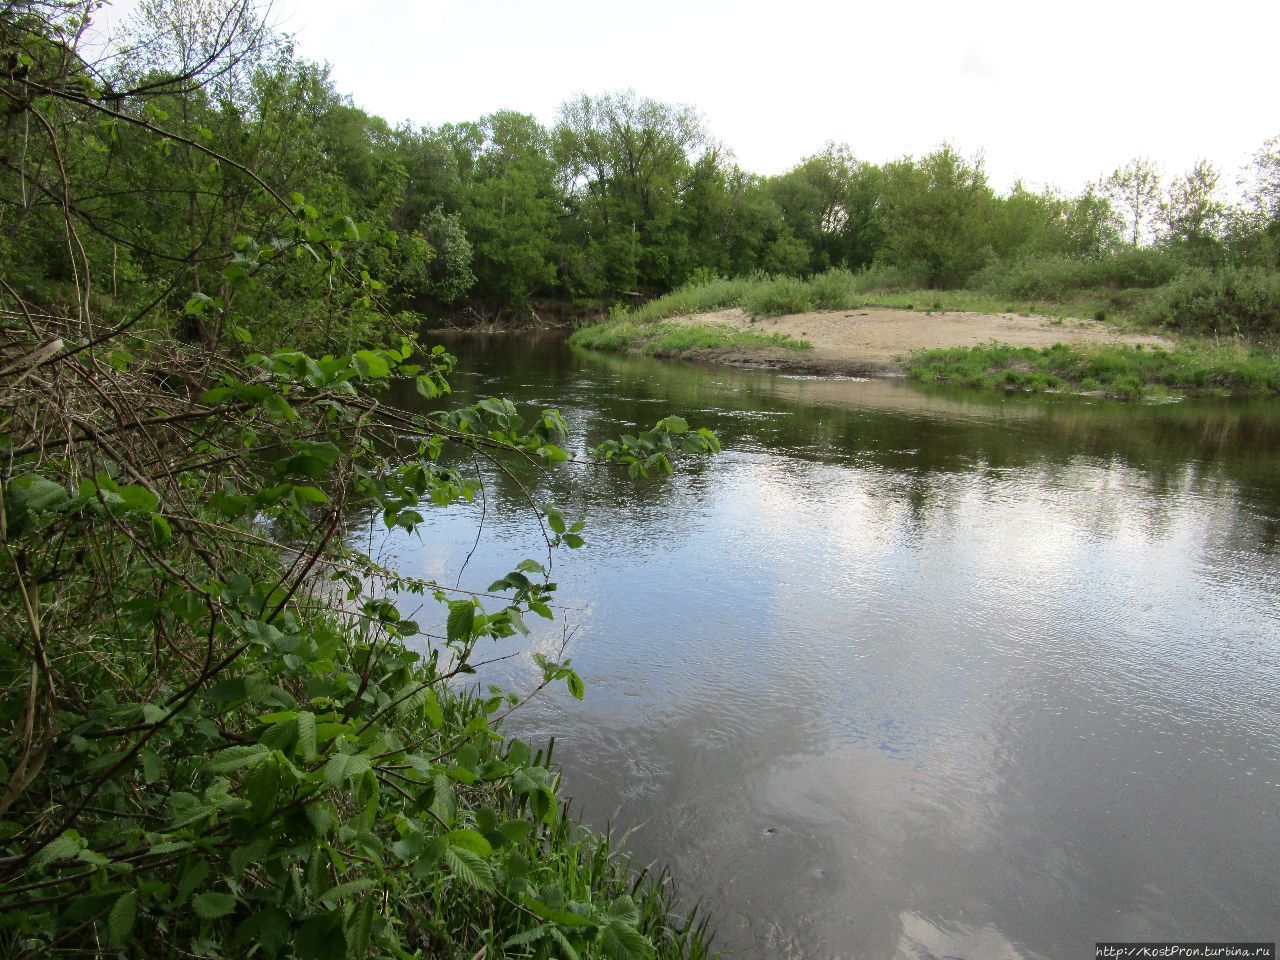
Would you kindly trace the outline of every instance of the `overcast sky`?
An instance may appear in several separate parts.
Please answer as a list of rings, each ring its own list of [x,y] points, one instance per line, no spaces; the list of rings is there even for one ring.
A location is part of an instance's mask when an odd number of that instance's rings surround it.
[[[1054,184],[1073,191],[1138,154],[1150,155],[1169,174],[1186,170],[1202,155],[1221,167],[1229,183],[1266,138],[1280,134],[1280,65],[1274,49],[1280,32],[1280,5],[1276,0],[1143,3],[1128,0],[1036,2],[821,2],[817,0],[627,0],[273,0],[276,24],[296,37],[301,55],[332,64],[334,83],[360,106],[391,121],[425,125],[477,118],[496,109],[515,109],[551,123],[560,102],[576,93],[633,88],[641,95],[697,106],[714,136],[732,149],[742,167],[761,173],[780,173],[830,140],[848,143],[860,159],[880,162],[950,141],[968,155],[983,151],[993,184],[1004,189],[1020,176],[1032,185]]]

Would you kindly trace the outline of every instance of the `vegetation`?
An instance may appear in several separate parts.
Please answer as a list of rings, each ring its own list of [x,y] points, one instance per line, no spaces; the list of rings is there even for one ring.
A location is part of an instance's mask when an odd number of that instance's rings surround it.
[[[583,545],[582,524],[528,495],[529,517],[544,533],[547,555],[523,560],[480,595],[398,575],[348,543],[348,526],[366,516],[413,533],[427,510],[475,497],[470,457],[525,471],[567,460],[565,421],[554,409],[524,412],[497,397],[450,409],[447,353],[420,348],[385,304],[419,290],[446,301],[466,286],[462,265],[485,249],[455,212],[431,206],[397,230],[404,169],[371,146],[391,133],[343,104],[313,67],[295,62],[245,3],[143,2],[134,35],[114,59],[90,64],[77,53],[84,3],[0,3],[0,698],[0,952],[6,956],[250,956],[315,958],[483,956],[650,958],[706,956],[706,925],[677,913],[667,886],[615,859],[609,840],[577,829],[561,799],[551,755],[503,735],[502,718],[553,682],[582,697],[582,682],[562,653],[533,657],[541,678],[532,691],[467,686],[492,640],[527,633],[526,619],[554,617],[553,555]],[[634,476],[670,470],[674,456],[715,451],[715,437],[674,417],[575,456]],[[439,410],[413,415],[384,402],[392,381],[413,383]],[[395,605],[402,596],[424,604],[417,621]]]
[[[1122,173],[1077,197],[991,190],[980,165],[949,147],[876,167],[835,146],[777,178],[739,170],[693,110],[621,93],[575,98],[550,128],[510,111],[433,129],[394,128],[360,110],[265,26],[252,0],[142,0],[125,40],[91,63],[78,50],[93,5],[67,0],[0,0],[0,737],[0,950],[7,955],[292,956],[703,957],[706,927],[676,912],[663,884],[633,876],[604,839],[576,830],[559,797],[550,755],[504,736],[501,719],[553,682],[581,697],[582,683],[563,653],[539,659],[535,691],[467,687],[489,641],[525,633],[527,618],[554,616],[554,552],[583,545],[582,525],[529,495],[529,517],[545,533],[547,556],[524,559],[480,596],[399,575],[347,543],[347,526],[362,515],[413,533],[427,510],[475,497],[468,457],[523,471],[567,460],[566,423],[556,410],[518,411],[505,399],[448,407],[450,356],[416,342],[417,311],[513,311],[549,297],[572,305],[675,290],[601,335],[657,352],[752,343],[804,350],[800,341],[663,323],[673,313],[739,304],[760,315],[901,296],[938,310],[964,285],[1017,300],[1097,289],[1184,329],[1273,335],[1280,225],[1280,144],[1264,145],[1245,204],[1229,210],[1213,198],[1214,172],[1199,168],[1153,205],[1150,177]],[[675,456],[715,451],[716,438],[675,416],[574,457],[635,476],[670,470]],[[1044,375],[1114,386],[1143,364],[1172,364],[1183,381],[1233,389],[1210,354],[1175,351],[1166,358],[1051,357]],[[439,412],[413,415],[384,402],[392,380],[412,382]],[[1274,371],[1248,354],[1249,382],[1276,389]],[[396,607],[400,595],[427,602],[420,622]]]
[[[801,352],[811,349],[811,343],[780,333],[760,333],[739,330],[715,323],[652,323],[643,325],[624,320],[616,323],[590,326],[575,332],[569,340],[573,345],[590,349],[611,350],[631,350],[653,356],[678,356],[711,352],[758,349],[778,349]]]
[[[1171,351],[1124,345],[1086,346],[1060,344],[1042,349],[1016,347],[995,343],[982,347],[928,350],[915,352],[907,363],[909,377],[919,383],[949,383],[991,389],[1096,392],[1131,398],[1169,392],[1258,393],[1280,393],[1280,355],[1271,350],[1232,344],[1186,342]]]

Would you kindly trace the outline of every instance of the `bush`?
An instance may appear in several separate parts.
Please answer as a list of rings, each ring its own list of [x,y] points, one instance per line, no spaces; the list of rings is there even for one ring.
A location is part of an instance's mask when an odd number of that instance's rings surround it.
[[[751,314],[763,316],[776,316],[795,313],[801,313],[813,309],[815,303],[813,291],[805,281],[792,277],[780,276],[772,278],[765,282],[753,285],[742,302],[742,306]]]
[[[808,284],[814,307],[821,310],[833,310],[846,309],[862,303],[857,287],[858,276],[846,269],[836,268],[810,277]]]
[[[1217,272],[1201,269],[1189,271],[1169,284],[1145,309],[1145,319],[1174,329],[1191,333],[1269,336],[1280,334],[1280,274],[1256,268],[1230,268]]]
[[[650,301],[634,310],[621,306],[615,308],[610,315],[610,320],[614,321],[616,313],[638,323],[650,323],[676,316],[684,316],[736,306],[740,303],[752,281],[742,278],[729,279],[717,276],[704,280],[691,280],[670,293]]]
[[[970,283],[975,288],[1009,297],[1060,300],[1077,291],[1107,289],[1122,290],[1155,288],[1170,281],[1183,266],[1178,257],[1168,251],[1157,249],[1126,249],[1101,259],[1077,259],[1057,256],[1000,261],[991,264],[973,276]]]
[[[891,265],[882,263],[874,263],[855,275],[854,288],[860,292],[866,292],[922,289],[929,286],[928,270],[922,266]]]
[[[1041,392],[1069,387],[1086,392],[1104,391],[1110,394],[1131,398],[1170,390],[1196,392],[1208,391],[1256,394],[1280,392],[1280,355],[1264,349],[1189,343],[1172,350],[1152,349],[1116,344],[1088,346],[1059,344],[1043,349],[992,343],[976,347],[916,351],[908,361],[908,376],[917,382],[934,383],[946,382],[968,386]]]

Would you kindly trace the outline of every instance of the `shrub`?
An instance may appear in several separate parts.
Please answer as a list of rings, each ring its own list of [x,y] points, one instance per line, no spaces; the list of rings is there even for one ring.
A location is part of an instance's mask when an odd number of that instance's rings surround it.
[[[994,262],[973,276],[971,286],[990,292],[1010,297],[1060,300],[1077,291],[1107,289],[1148,289],[1160,286],[1173,278],[1183,265],[1177,256],[1163,249],[1126,249],[1100,259],[1077,259],[1058,256],[1029,258]]]
[[[1273,336],[1280,333],[1280,274],[1256,268],[1230,268],[1217,272],[1204,269],[1191,270],[1169,284],[1147,307],[1144,313],[1146,319],[1182,331],[1206,334],[1243,334]]]
[[[857,288],[857,275],[845,269],[837,268],[812,276],[808,282],[815,309],[832,310],[845,309],[859,304],[861,300]]]
[[[921,266],[907,265],[892,265],[881,263],[874,263],[855,275],[854,289],[860,292],[906,290],[922,289],[929,286],[929,278],[927,269]]]
[[[749,313],[765,316],[776,316],[794,313],[801,313],[813,309],[815,303],[813,290],[804,281],[793,277],[779,276],[762,283],[753,285],[744,299],[742,305]]]

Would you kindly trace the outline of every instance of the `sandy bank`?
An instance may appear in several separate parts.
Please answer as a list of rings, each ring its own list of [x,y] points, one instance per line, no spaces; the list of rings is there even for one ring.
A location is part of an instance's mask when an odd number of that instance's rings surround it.
[[[812,343],[813,349],[802,353],[779,349],[707,351],[693,358],[779,368],[799,372],[856,375],[890,375],[903,373],[904,358],[917,349],[977,346],[993,340],[1021,347],[1046,347],[1058,343],[1096,344],[1121,343],[1173,348],[1173,341],[1158,336],[1120,333],[1104,323],[1090,320],[1062,320],[1047,317],[963,312],[922,312],[899,309],[870,307],[853,310],[812,312],[760,319],[752,323],[748,314],[737,308],[671,319],[676,323],[714,323],[756,333],[780,333]]]

